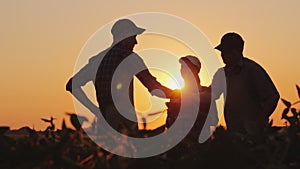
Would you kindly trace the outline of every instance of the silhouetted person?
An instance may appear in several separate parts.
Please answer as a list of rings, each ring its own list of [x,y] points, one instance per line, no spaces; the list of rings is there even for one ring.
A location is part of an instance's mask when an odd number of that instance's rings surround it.
[[[226,96],[224,115],[228,131],[235,131],[244,133],[255,134],[261,133],[268,122],[268,118],[272,114],[276,107],[279,99],[279,94],[271,79],[265,70],[257,63],[243,56],[244,41],[240,35],[236,33],[227,33],[221,38],[221,42],[215,49],[220,50],[222,59],[225,64],[225,67],[219,69],[214,76],[212,84],[212,88],[214,88],[212,96],[215,99],[219,97],[226,90],[225,94]],[[225,73],[227,87],[225,89],[216,89],[219,84],[218,78],[223,70]]]
[[[68,81],[66,88],[84,105],[98,117],[99,109],[107,122],[115,129],[119,131],[126,129],[135,133],[138,129],[136,114],[134,109],[133,96],[133,79],[135,75],[149,91],[153,95],[164,98],[172,93],[173,91],[161,85],[151,74],[140,56],[133,52],[133,48],[137,44],[136,35],[143,33],[145,29],[137,27],[133,22],[127,19],[121,19],[114,24],[111,30],[113,37],[113,43],[110,47],[89,60],[89,63],[85,66]],[[93,104],[86,96],[80,87],[85,85],[89,81],[93,82],[96,90],[96,94],[99,107]],[[119,75],[114,80],[113,78],[115,74]],[[115,105],[117,104],[121,104],[121,106]],[[127,117],[122,116],[126,114]],[[127,119],[128,116],[131,119]]]
[[[184,110],[188,112],[182,112],[182,117],[187,123],[191,123],[195,121],[195,122],[191,130],[189,135],[194,137],[197,141],[199,136],[208,114],[210,106],[211,98],[211,92],[210,88],[201,85],[201,81],[199,75],[201,67],[201,63],[197,57],[188,55],[189,56],[181,57],[179,61],[181,65],[181,75],[184,80],[184,86],[181,90],[177,90],[176,97],[171,98],[167,105],[168,108],[167,113],[168,115],[166,123],[166,127],[169,128],[174,123],[178,116],[181,106],[181,95],[185,95],[187,100],[187,107],[192,104],[197,104],[200,106],[198,112],[196,120],[194,119],[190,119],[189,112],[194,110]],[[194,96],[195,97],[199,97],[201,103],[196,103]]]
[[[136,36],[144,32],[145,29],[137,27],[133,22],[127,19],[123,19],[117,21],[112,28],[112,34],[120,40],[112,47],[104,57],[98,69],[96,76],[96,81],[95,83],[97,99],[100,106],[100,111],[113,128],[118,129],[123,128],[128,129],[133,131],[138,129],[136,114],[134,107],[133,84],[133,78],[137,77],[144,86],[153,94],[160,97],[165,97],[173,92],[173,91],[163,86],[157,81],[155,77],[151,75],[147,67],[140,56],[133,51],[134,47],[137,43]],[[128,119],[122,115],[125,115],[130,118]],[[164,93],[154,90],[158,89]],[[113,79],[115,75],[115,79]]]

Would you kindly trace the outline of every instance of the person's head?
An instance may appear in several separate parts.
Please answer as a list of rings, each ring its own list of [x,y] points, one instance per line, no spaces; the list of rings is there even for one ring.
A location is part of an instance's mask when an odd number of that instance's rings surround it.
[[[240,35],[236,33],[232,32],[226,34],[221,38],[221,42],[218,46],[214,47],[221,52],[221,56],[223,61],[225,64],[230,66],[235,64],[243,57],[244,41]]]
[[[113,45],[121,43],[124,46],[130,49],[134,49],[133,48],[137,43],[136,39],[136,35],[142,34],[145,30],[145,29],[137,27],[131,20],[127,19],[120,19],[114,24],[111,30],[111,32],[113,36]]]
[[[133,50],[134,46],[137,44],[136,35],[128,37],[123,40],[118,43],[127,49],[132,50]]]
[[[201,68],[201,63],[198,58],[194,56],[188,55],[189,56],[181,57],[179,60],[180,65],[181,63],[181,75],[185,81],[190,79],[192,78],[199,77],[199,73]]]

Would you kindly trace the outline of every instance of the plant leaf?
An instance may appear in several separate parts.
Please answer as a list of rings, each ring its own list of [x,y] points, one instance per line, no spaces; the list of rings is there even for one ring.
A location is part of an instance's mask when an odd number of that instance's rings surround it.
[[[297,84],[296,86],[298,94],[299,99],[300,97],[300,88]]]
[[[288,101],[282,98],[281,97],[282,102],[286,105],[287,108],[290,108],[291,107],[291,103]]]
[[[297,117],[298,115],[297,110],[294,108],[292,108],[291,111],[294,117]]]
[[[269,123],[270,128],[273,124],[273,118]]]
[[[287,119],[289,117],[287,115],[289,111],[289,108],[285,108],[283,111],[282,115],[282,119]]]

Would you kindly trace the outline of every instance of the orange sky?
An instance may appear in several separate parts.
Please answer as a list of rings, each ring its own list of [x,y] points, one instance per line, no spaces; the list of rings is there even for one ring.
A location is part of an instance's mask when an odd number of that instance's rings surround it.
[[[45,129],[46,125],[40,120],[41,116],[48,119],[51,115],[59,119],[55,123],[60,126],[62,118],[66,118],[64,111],[74,112],[71,95],[63,90],[68,77],[72,76],[75,63],[81,49],[90,36],[102,26],[120,17],[139,12],[161,12],[173,14],[185,19],[201,29],[213,45],[217,45],[222,35],[229,31],[235,31],[241,34],[246,42],[244,54],[262,65],[269,74],[277,87],[282,97],[295,102],[298,98],[296,93],[295,84],[300,84],[300,72],[298,50],[298,46],[300,39],[300,13],[299,9],[300,2],[296,0],[282,1],[250,1],[244,2],[236,0],[226,1],[182,1],[178,0],[166,1],[155,0],[149,1],[112,1],[102,2],[94,0],[86,1],[71,0],[61,1],[39,1],[29,0],[25,1],[1,1],[0,9],[1,27],[0,54],[1,52],[0,69],[1,84],[0,93],[0,126],[8,125],[15,129],[26,125],[33,126],[37,129]],[[283,106],[280,102],[273,116],[277,125],[284,124],[279,119]]]

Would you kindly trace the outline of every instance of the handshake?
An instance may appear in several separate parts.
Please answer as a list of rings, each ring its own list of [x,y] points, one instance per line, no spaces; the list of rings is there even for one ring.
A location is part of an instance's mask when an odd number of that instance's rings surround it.
[[[169,93],[168,98],[172,99],[176,99],[180,97],[181,95],[181,90],[179,89],[175,89],[174,91],[173,89],[171,93],[170,91],[170,95]]]
[[[150,92],[152,94],[150,95],[156,96],[161,98],[165,98],[174,99],[180,97],[181,93],[180,89],[178,89],[172,90],[165,87],[166,88],[160,89],[155,89]]]

